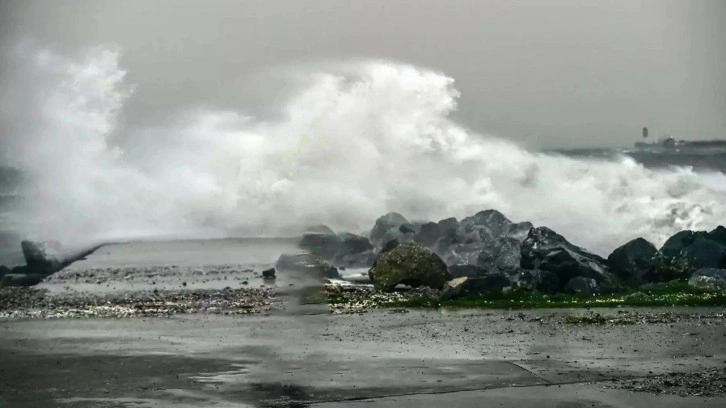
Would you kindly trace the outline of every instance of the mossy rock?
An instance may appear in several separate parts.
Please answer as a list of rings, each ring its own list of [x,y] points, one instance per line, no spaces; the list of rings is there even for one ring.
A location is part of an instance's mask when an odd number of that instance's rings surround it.
[[[376,259],[375,266],[371,271],[375,288],[384,291],[391,291],[399,284],[405,284],[414,287],[425,286],[435,289],[441,289],[450,278],[447,267],[443,260],[423,245],[412,242],[405,242],[391,250],[383,253]]]

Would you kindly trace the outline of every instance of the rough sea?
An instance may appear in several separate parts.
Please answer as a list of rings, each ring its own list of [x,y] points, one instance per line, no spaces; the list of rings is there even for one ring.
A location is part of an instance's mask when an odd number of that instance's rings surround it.
[[[130,123],[124,115],[125,102],[134,97],[135,86],[127,80],[118,49],[96,48],[73,58],[42,50],[25,50],[9,56],[2,95],[0,160],[0,264],[21,264],[19,239],[57,240],[66,245],[114,241],[293,236],[311,225],[325,224],[338,231],[368,232],[378,216],[395,210],[414,222],[468,216],[485,209],[496,208],[512,220],[551,227],[574,243],[603,255],[639,235],[659,245],[670,235],[684,229],[711,229],[726,222],[726,151],[722,149],[595,149],[535,151],[500,137],[474,132],[453,118],[459,95],[452,77],[420,67],[384,61],[347,63],[298,73],[295,84],[273,118],[262,118],[202,104],[152,126]]]

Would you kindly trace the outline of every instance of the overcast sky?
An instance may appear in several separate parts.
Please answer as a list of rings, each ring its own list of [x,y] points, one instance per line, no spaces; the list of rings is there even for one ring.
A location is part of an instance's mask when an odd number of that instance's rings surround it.
[[[234,109],[248,109],[265,87],[254,79],[266,71],[303,62],[358,57],[390,58],[439,70],[455,78],[457,89],[462,92],[458,116],[467,127],[541,147],[583,145],[630,144],[639,136],[642,125],[683,138],[726,138],[726,0],[514,1],[423,1],[346,0],[306,1],[137,0],[133,1],[0,0],[0,40],[6,43],[29,38],[64,52],[100,43],[121,45],[124,53],[122,63],[129,71],[129,80],[139,87],[125,109],[129,123],[152,123],[165,114],[201,102]]]

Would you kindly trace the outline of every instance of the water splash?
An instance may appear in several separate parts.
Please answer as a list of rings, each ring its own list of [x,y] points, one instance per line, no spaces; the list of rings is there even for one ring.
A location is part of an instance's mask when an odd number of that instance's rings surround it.
[[[380,214],[397,210],[412,219],[437,219],[450,216],[462,217],[487,208],[496,208],[515,220],[528,220],[552,227],[576,243],[603,253],[638,235],[659,243],[668,235],[683,228],[711,228],[726,219],[726,176],[721,173],[703,173],[684,168],[650,170],[627,158],[593,160],[530,152],[506,140],[474,133],[451,119],[459,94],[452,79],[443,74],[405,64],[377,61],[342,64],[318,71],[298,70],[298,79],[304,78],[307,84],[279,107],[279,119],[266,121],[239,113],[206,108],[184,113],[179,120],[150,128],[139,128],[130,123],[119,126],[125,100],[133,96],[133,88],[125,83],[118,50],[98,47],[73,60],[47,51],[22,51],[3,60],[12,68],[3,70],[0,122],[7,131],[0,144],[6,162],[25,170],[32,180],[25,204],[16,214],[15,224],[27,236],[67,240],[110,239],[155,235],[271,235],[295,231],[309,224],[326,223],[336,228],[357,231],[367,230]]]

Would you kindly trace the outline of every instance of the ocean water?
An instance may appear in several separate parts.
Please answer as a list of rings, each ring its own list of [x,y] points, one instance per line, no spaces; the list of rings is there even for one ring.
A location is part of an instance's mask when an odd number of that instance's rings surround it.
[[[382,61],[360,61],[291,70],[290,91],[272,119],[203,105],[149,128],[126,121],[123,105],[135,94],[120,63],[120,50],[100,47],[72,57],[21,46],[3,55],[0,82],[0,123],[4,133],[0,141],[0,248],[0,263],[19,263],[19,237],[57,240],[68,243],[146,239],[291,236],[312,224],[326,224],[339,231],[367,232],[379,215],[396,210],[412,220],[436,220],[451,216],[461,218],[487,208],[496,208],[513,220],[549,226],[577,244],[604,255],[627,240],[640,236],[660,244],[670,235],[682,229],[711,229],[726,222],[726,150],[639,151],[632,149],[605,149],[533,151],[501,138],[470,130],[452,118],[461,91],[446,74],[411,65]]]

